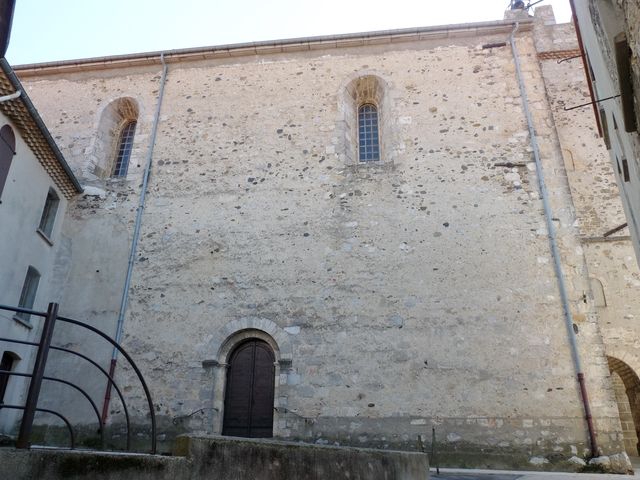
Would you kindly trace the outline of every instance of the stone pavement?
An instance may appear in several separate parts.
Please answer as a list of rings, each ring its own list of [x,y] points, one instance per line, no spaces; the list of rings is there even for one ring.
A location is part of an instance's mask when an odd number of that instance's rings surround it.
[[[640,479],[640,458],[636,457],[630,457],[636,474],[627,476],[612,474],[580,473],[556,472],[520,471],[498,470],[464,469],[440,468],[440,472],[438,475],[435,468],[430,469],[430,479],[433,480],[540,480],[607,480]]]

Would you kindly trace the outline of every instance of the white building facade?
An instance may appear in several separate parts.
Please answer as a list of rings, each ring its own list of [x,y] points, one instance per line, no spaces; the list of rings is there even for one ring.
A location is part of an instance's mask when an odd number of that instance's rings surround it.
[[[7,96],[0,105],[0,304],[45,311],[49,302],[58,302],[60,297],[60,285],[64,280],[56,276],[56,260],[63,248],[60,235],[69,199],[80,192],[81,188],[9,64],[2,58],[0,64],[0,95]],[[0,405],[0,432],[10,429],[21,415],[19,410],[6,408],[6,405],[24,406],[27,379],[0,373]],[[37,343],[42,325],[42,318],[0,309],[0,337]],[[30,373],[35,351],[33,346],[0,341],[1,370]]]

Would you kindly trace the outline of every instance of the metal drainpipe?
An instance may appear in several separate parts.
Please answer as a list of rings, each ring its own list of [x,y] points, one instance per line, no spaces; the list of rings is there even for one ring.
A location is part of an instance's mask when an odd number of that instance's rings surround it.
[[[573,361],[581,394],[590,439],[592,456],[598,456],[599,452],[586,386],[575,333],[573,329],[573,321],[566,288],[556,236],[556,232],[547,189],[545,182],[538,144],[532,117],[529,107],[527,95],[521,69],[520,61],[515,42],[515,34],[520,26],[517,21],[509,38],[513,55],[522,102],[530,137],[530,141],[534,156],[538,181],[543,203],[550,247],[562,305],[564,313],[565,323]]]
[[[129,256],[127,272],[122,294],[116,330],[115,341],[120,344],[123,332],[125,314],[128,303],[129,292],[132,274],[140,232],[142,216],[145,206],[145,202],[148,183],[152,162],[153,154],[156,138],[167,73],[167,65],[164,59],[164,53],[161,53],[160,60],[163,68],[160,83],[160,87],[155,115],[153,123],[151,136],[143,178],[143,182],[140,195],[130,252]],[[108,380],[106,388],[101,418],[104,426],[107,418],[111,394],[112,384]],[[118,351],[115,347],[112,352],[111,360],[109,370],[109,376],[113,378],[117,361]]]
[[[17,92],[0,97],[0,103],[2,103],[16,99],[22,95],[22,91],[20,90],[15,91]]]

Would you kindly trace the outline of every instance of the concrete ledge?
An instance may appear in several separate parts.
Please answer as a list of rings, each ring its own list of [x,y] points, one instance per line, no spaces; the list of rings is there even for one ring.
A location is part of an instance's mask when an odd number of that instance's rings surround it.
[[[352,480],[426,480],[428,476],[428,462],[427,455],[422,453],[378,450],[344,447],[335,447],[277,441],[214,436],[208,437],[192,437],[182,436],[177,439],[176,454],[188,456],[193,464],[193,479],[207,479],[207,472],[216,472],[215,479],[222,480],[250,479],[261,480],[291,480],[348,478]]]
[[[175,457],[88,451],[44,449],[18,450],[11,448],[0,448],[0,479],[23,480],[50,480],[73,479],[110,480],[301,480],[344,478],[351,480],[428,480],[428,463],[426,454],[419,453],[343,447],[332,447],[307,444],[213,436],[196,438],[183,436],[178,438]]]
[[[122,454],[116,453],[45,449],[19,450],[11,448],[1,448],[0,453],[0,479],[25,480],[91,479],[96,480],[152,480],[161,479],[190,480],[189,461],[184,458],[167,457],[137,454]]]

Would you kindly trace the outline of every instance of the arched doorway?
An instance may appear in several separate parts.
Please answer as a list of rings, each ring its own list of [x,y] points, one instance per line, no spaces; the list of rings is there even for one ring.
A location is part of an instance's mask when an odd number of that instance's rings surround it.
[[[640,435],[640,380],[637,375],[627,364],[616,358],[612,357],[607,357],[613,385],[619,412],[626,452],[631,456],[638,456],[640,447],[639,441]]]
[[[266,342],[256,339],[249,339],[235,348],[229,357],[224,406],[224,416],[222,434],[232,436],[262,438],[273,436],[273,416],[275,373],[275,357],[271,348]]]

